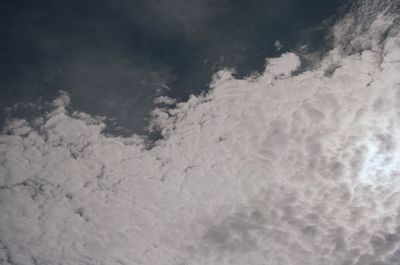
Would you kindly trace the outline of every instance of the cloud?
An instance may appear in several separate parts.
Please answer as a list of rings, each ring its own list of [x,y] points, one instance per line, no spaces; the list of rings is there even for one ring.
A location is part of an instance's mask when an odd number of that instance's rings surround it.
[[[371,1],[361,1],[358,6],[335,27],[336,45],[315,70],[295,74],[301,63],[295,54],[287,53],[278,58],[268,59],[264,74],[236,80],[228,70],[219,71],[214,77],[211,91],[205,95],[192,97],[173,108],[162,106],[153,111],[152,125],[165,137],[149,147],[145,138],[135,135],[129,138],[110,137],[102,134],[105,126],[102,121],[81,112],[70,112],[66,110],[71,98],[63,93],[53,102],[51,111],[32,122],[11,119],[0,138],[0,259],[3,264],[21,265],[52,264],[322,264],[398,264],[400,251],[399,226],[399,107],[400,35],[395,13],[375,8],[366,19],[369,29],[358,31],[350,18],[371,5]],[[176,103],[169,98],[159,98],[158,103]],[[343,49],[349,40],[355,49]],[[355,32],[350,40],[347,34]]]

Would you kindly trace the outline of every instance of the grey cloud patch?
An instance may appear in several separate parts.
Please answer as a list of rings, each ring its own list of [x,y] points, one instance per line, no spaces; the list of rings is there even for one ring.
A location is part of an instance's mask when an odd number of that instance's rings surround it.
[[[227,251],[239,254],[253,250],[258,247],[258,240],[260,237],[260,233],[265,233],[266,228],[262,225],[265,223],[264,218],[258,211],[251,211],[250,213],[244,212],[238,212],[231,216],[225,219],[219,224],[210,227],[204,236],[204,243],[214,250],[216,249],[223,252]]]

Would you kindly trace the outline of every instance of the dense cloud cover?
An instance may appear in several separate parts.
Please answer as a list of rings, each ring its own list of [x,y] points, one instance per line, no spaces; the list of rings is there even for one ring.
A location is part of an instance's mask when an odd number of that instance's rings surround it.
[[[167,108],[176,101],[165,97],[158,99],[160,106],[152,112],[151,130],[160,130],[164,138],[151,146],[139,135],[129,138],[107,137],[101,133],[105,126],[101,121],[84,113],[66,111],[71,98],[63,92],[52,104],[52,111],[30,123],[23,120],[11,120],[0,137],[0,260],[2,264],[20,265],[71,264],[162,264],[181,265],[207,264],[346,265],[378,265],[400,264],[399,190],[400,169],[400,35],[398,21],[398,1],[365,0],[358,2],[334,28],[335,46],[315,70],[295,74],[301,63],[297,55],[288,52],[278,58],[268,59],[264,74],[241,80],[235,79],[229,71],[220,71],[214,77],[211,91],[205,95],[193,97],[173,108]]]

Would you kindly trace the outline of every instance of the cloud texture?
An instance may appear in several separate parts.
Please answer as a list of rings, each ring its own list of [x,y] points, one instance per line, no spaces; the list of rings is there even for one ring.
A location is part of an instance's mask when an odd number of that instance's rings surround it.
[[[229,71],[220,71],[214,77],[211,91],[205,95],[193,97],[173,108],[162,107],[175,102],[165,97],[158,100],[161,106],[153,111],[151,129],[160,130],[164,138],[150,148],[139,135],[129,138],[107,137],[101,133],[105,126],[100,121],[83,113],[68,113],[65,109],[71,99],[64,93],[53,102],[53,110],[31,123],[20,120],[11,120],[0,138],[0,262],[7,265],[86,264],[153,264],[184,265],[200,264],[353,265],[380,265],[399,264],[400,260],[400,153],[400,35],[398,23],[398,1],[380,1],[366,0],[358,2],[334,28],[335,46],[316,69],[299,74],[294,74],[300,66],[299,56],[289,52],[278,58],[268,59],[266,69],[262,75],[240,80],[233,78]]]

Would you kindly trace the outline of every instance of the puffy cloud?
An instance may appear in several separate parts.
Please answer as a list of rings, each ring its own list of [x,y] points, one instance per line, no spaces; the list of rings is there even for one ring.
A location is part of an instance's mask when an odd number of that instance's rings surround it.
[[[63,94],[53,102],[53,110],[31,123],[20,120],[11,120],[0,137],[0,259],[3,264],[291,264],[398,264],[400,257],[399,197],[400,167],[399,141],[400,79],[400,35],[395,13],[375,8],[370,1],[363,1],[335,27],[337,45],[315,70],[294,74],[301,64],[299,58],[291,52],[268,61],[264,74],[243,80],[235,79],[229,71],[220,71],[215,76],[208,94],[191,98],[173,108],[161,107],[153,111],[152,127],[159,129],[164,138],[150,147],[142,137],[118,138],[103,135],[104,123],[84,113],[68,113],[69,95]],[[373,21],[368,17],[354,25],[352,19],[368,6],[373,7]],[[176,103],[168,98],[160,98],[157,103]],[[367,23],[369,30],[359,31],[360,23]],[[343,48],[349,41],[356,49],[351,51]]]

